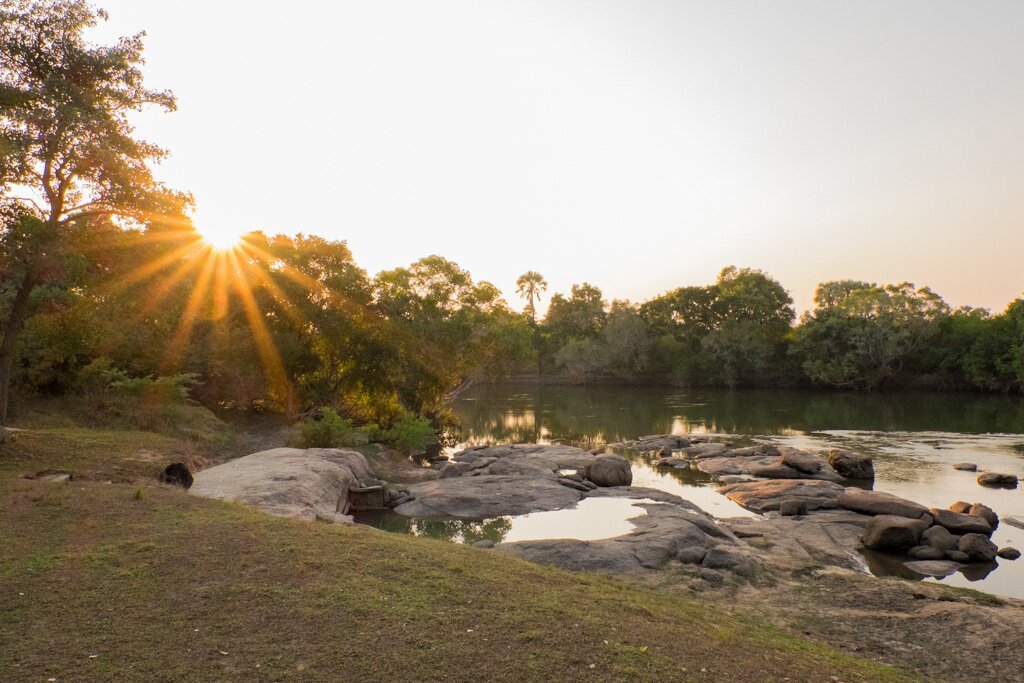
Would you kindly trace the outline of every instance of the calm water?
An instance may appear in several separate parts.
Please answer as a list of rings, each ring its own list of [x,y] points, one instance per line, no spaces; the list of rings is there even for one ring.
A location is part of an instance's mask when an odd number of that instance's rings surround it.
[[[980,488],[973,473],[952,470],[952,462],[976,462],[979,468],[1024,475],[1024,399],[1016,397],[915,393],[876,395],[766,391],[681,390],[660,388],[480,386],[461,396],[454,407],[463,427],[459,447],[478,443],[554,442],[593,446],[659,433],[709,433],[816,449],[842,447],[869,453],[875,458],[876,488],[932,506],[945,507],[957,500],[985,502],[1002,517],[1024,518],[1023,491]],[[527,528],[529,538],[548,537],[581,537],[585,530],[565,530],[588,516],[575,512],[571,524],[566,513],[533,514],[529,520],[506,518],[481,523],[388,521],[380,526],[405,526],[402,531],[461,540],[524,540],[521,529]],[[641,459],[634,463],[634,485],[663,489],[689,499],[717,517],[751,514],[715,492],[715,482],[700,472],[653,469]],[[982,589],[994,593],[1024,597],[1024,561],[999,561],[1001,566],[984,576],[979,572],[949,576],[942,582]],[[624,503],[612,511],[592,511],[590,519],[600,518],[600,526],[612,525],[616,535],[629,528],[627,518],[644,512]],[[999,546],[1012,545],[1024,550],[1024,531],[1003,522],[992,538]],[[874,570],[886,571],[873,562]]]

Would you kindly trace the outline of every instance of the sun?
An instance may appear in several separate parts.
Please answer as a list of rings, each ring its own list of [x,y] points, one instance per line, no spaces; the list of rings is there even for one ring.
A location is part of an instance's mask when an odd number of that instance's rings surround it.
[[[242,230],[223,227],[205,226],[196,228],[203,240],[210,245],[213,249],[222,251],[229,250],[236,248],[240,243],[244,234]]]

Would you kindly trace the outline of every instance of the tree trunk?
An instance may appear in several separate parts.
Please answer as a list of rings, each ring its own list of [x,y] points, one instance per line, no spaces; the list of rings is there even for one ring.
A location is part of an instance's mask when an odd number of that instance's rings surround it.
[[[17,292],[4,328],[4,335],[0,347],[0,425],[6,424],[9,401],[10,382],[14,367],[16,342],[24,324],[28,311],[29,297],[35,285],[35,279],[30,269]]]

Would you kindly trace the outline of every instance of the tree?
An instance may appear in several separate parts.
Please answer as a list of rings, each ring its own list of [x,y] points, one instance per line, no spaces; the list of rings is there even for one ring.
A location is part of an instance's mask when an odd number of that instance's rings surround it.
[[[528,271],[519,276],[516,282],[517,288],[517,292],[522,298],[526,300],[526,311],[531,319],[535,324],[536,318],[535,301],[539,301],[542,292],[546,290],[548,285],[541,274],[535,271]]]
[[[15,345],[29,312],[32,289],[52,278],[66,256],[67,233],[115,220],[141,223],[159,216],[180,216],[191,198],[169,190],[153,178],[149,165],[165,154],[160,148],[136,138],[126,115],[151,104],[172,111],[176,105],[172,93],[145,88],[142,75],[142,34],[120,39],[115,45],[99,46],[86,42],[83,33],[107,15],[82,0],[10,0],[0,10],[0,126],[4,148],[0,149],[0,201],[4,206],[2,231],[6,240],[14,232],[21,243],[20,260],[5,267],[4,277],[11,280],[14,295],[4,323],[0,354],[0,423],[6,419],[10,381],[15,359]]]

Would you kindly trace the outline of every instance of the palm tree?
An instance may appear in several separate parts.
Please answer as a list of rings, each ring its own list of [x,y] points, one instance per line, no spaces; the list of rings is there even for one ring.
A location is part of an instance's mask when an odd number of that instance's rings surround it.
[[[539,301],[542,292],[547,290],[547,283],[541,274],[535,271],[527,271],[518,278],[516,282],[517,288],[517,293],[526,300],[526,309],[531,319],[535,324],[536,320],[535,301]]]

